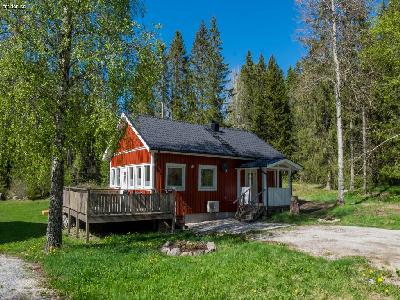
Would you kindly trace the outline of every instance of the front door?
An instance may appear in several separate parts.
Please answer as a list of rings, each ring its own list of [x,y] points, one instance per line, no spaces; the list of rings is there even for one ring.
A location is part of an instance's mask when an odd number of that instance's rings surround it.
[[[257,202],[258,186],[257,173],[257,169],[246,169],[245,174],[245,185],[248,187],[250,187],[251,194],[251,200],[254,204],[255,203]]]

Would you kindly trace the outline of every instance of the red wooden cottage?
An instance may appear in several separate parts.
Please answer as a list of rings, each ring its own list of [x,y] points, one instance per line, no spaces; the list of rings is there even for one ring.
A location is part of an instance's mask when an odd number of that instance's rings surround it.
[[[154,191],[176,190],[177,206],[177,216],[186,222],[191,222],[232,216],[237,210],[237,199],[246,191],[246,201],[254,201],[267,208],[289,206],[292,192],[291,185],[291,174],[302,167],[290,160],[252,133],[237,129],[219,127],[216,122],[209,125],[200,125],[145,116],[139,116],[134,119],[122,113],[121,122],[127,125],[124,133],[110,161],[110,187],[137,193],[150,193]]]

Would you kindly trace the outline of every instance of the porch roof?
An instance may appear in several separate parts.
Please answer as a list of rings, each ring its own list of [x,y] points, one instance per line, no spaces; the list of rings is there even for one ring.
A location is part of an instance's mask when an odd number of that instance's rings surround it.
[[[263,167],[276,168],[280,167],[285,168],[289,168],[292,170],[302,170],[301,166],[288,159],[284,158],[280,158],[270,159],[260,158],[243,164],[238,168],[244,168],[242,169],[251,168],[259,168]]]

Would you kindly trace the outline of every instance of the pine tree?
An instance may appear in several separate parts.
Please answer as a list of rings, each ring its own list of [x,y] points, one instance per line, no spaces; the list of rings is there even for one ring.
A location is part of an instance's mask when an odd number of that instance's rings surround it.
[[[187,120],[187,112],[188,90],[188,82],[189,78],[188,69],[188,61],[183,40],[181,33],[177,31],[171,44],[168,55],[168,77],[170,84],[170,97],[172,117],[175,120]]]
[[[291,113],[289,103],[284,76],[282,71],[277,64],[273,56],[271,55],[266,72],[262,56],[256,68],[256,76],[261,88],[255,95],[256,99],[253,124],[253,131],[259,136],[272,145],[280,151],[289,156],[293,152],[292,123]]]
[[[243,86],[242,98],[241,102],[243,114],[243,128],[247,130],[251,130],[253,121],[254,111],[254,103],[255,99],[254,94],[254,88],[255,84],[254,77],[255,67],[252,58],[251,52],[249,50],[246,55],[246,59],[245,64],[242,68],[240,74],[240,81],[242,82]]]
[[[212,92],[211,98],[208,99],[208,105],[206,114],[208,121],[215,120],[221,122],[223,117],[223,107],[226,97],[226,89],[225,87],[227,82],[228,66],[224,61],[224,58],[222,54],[222,42],[220,37],[220,33],[217,26],[217,22],[215,17],[211,18],[210,35],[210,70],[209,79],[211,84]]]
[[[194,106],[193,117],[192,119],[197,123],[206,123],[208,120],[206,113],[209,100],[212,96],[212,92],[209,79],[210,71],[210,59],[209,55],[210,51],[210,34],[203,20],[200,25],[199,29],[196,33],[195,38],[191,52],[190,60],[191,84],[193,101],[195,101]]]

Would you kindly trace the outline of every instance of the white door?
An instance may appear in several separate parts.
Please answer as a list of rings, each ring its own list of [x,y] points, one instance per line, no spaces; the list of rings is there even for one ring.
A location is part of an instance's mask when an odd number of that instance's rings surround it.
[[[251,201],[254,202],[252,203],[257,202],[256,199],[258,192],[258,186],[257,173],[257,169],[246,169],[245,174],[245,184],[246,186],[251,188]]]
[[[122,167],[124,168],[121,168],[121,175],[120,173],[121,179],[120,179],[121,181],[121,189],[125,190],[128,189],[128,169],[126,167]]]

